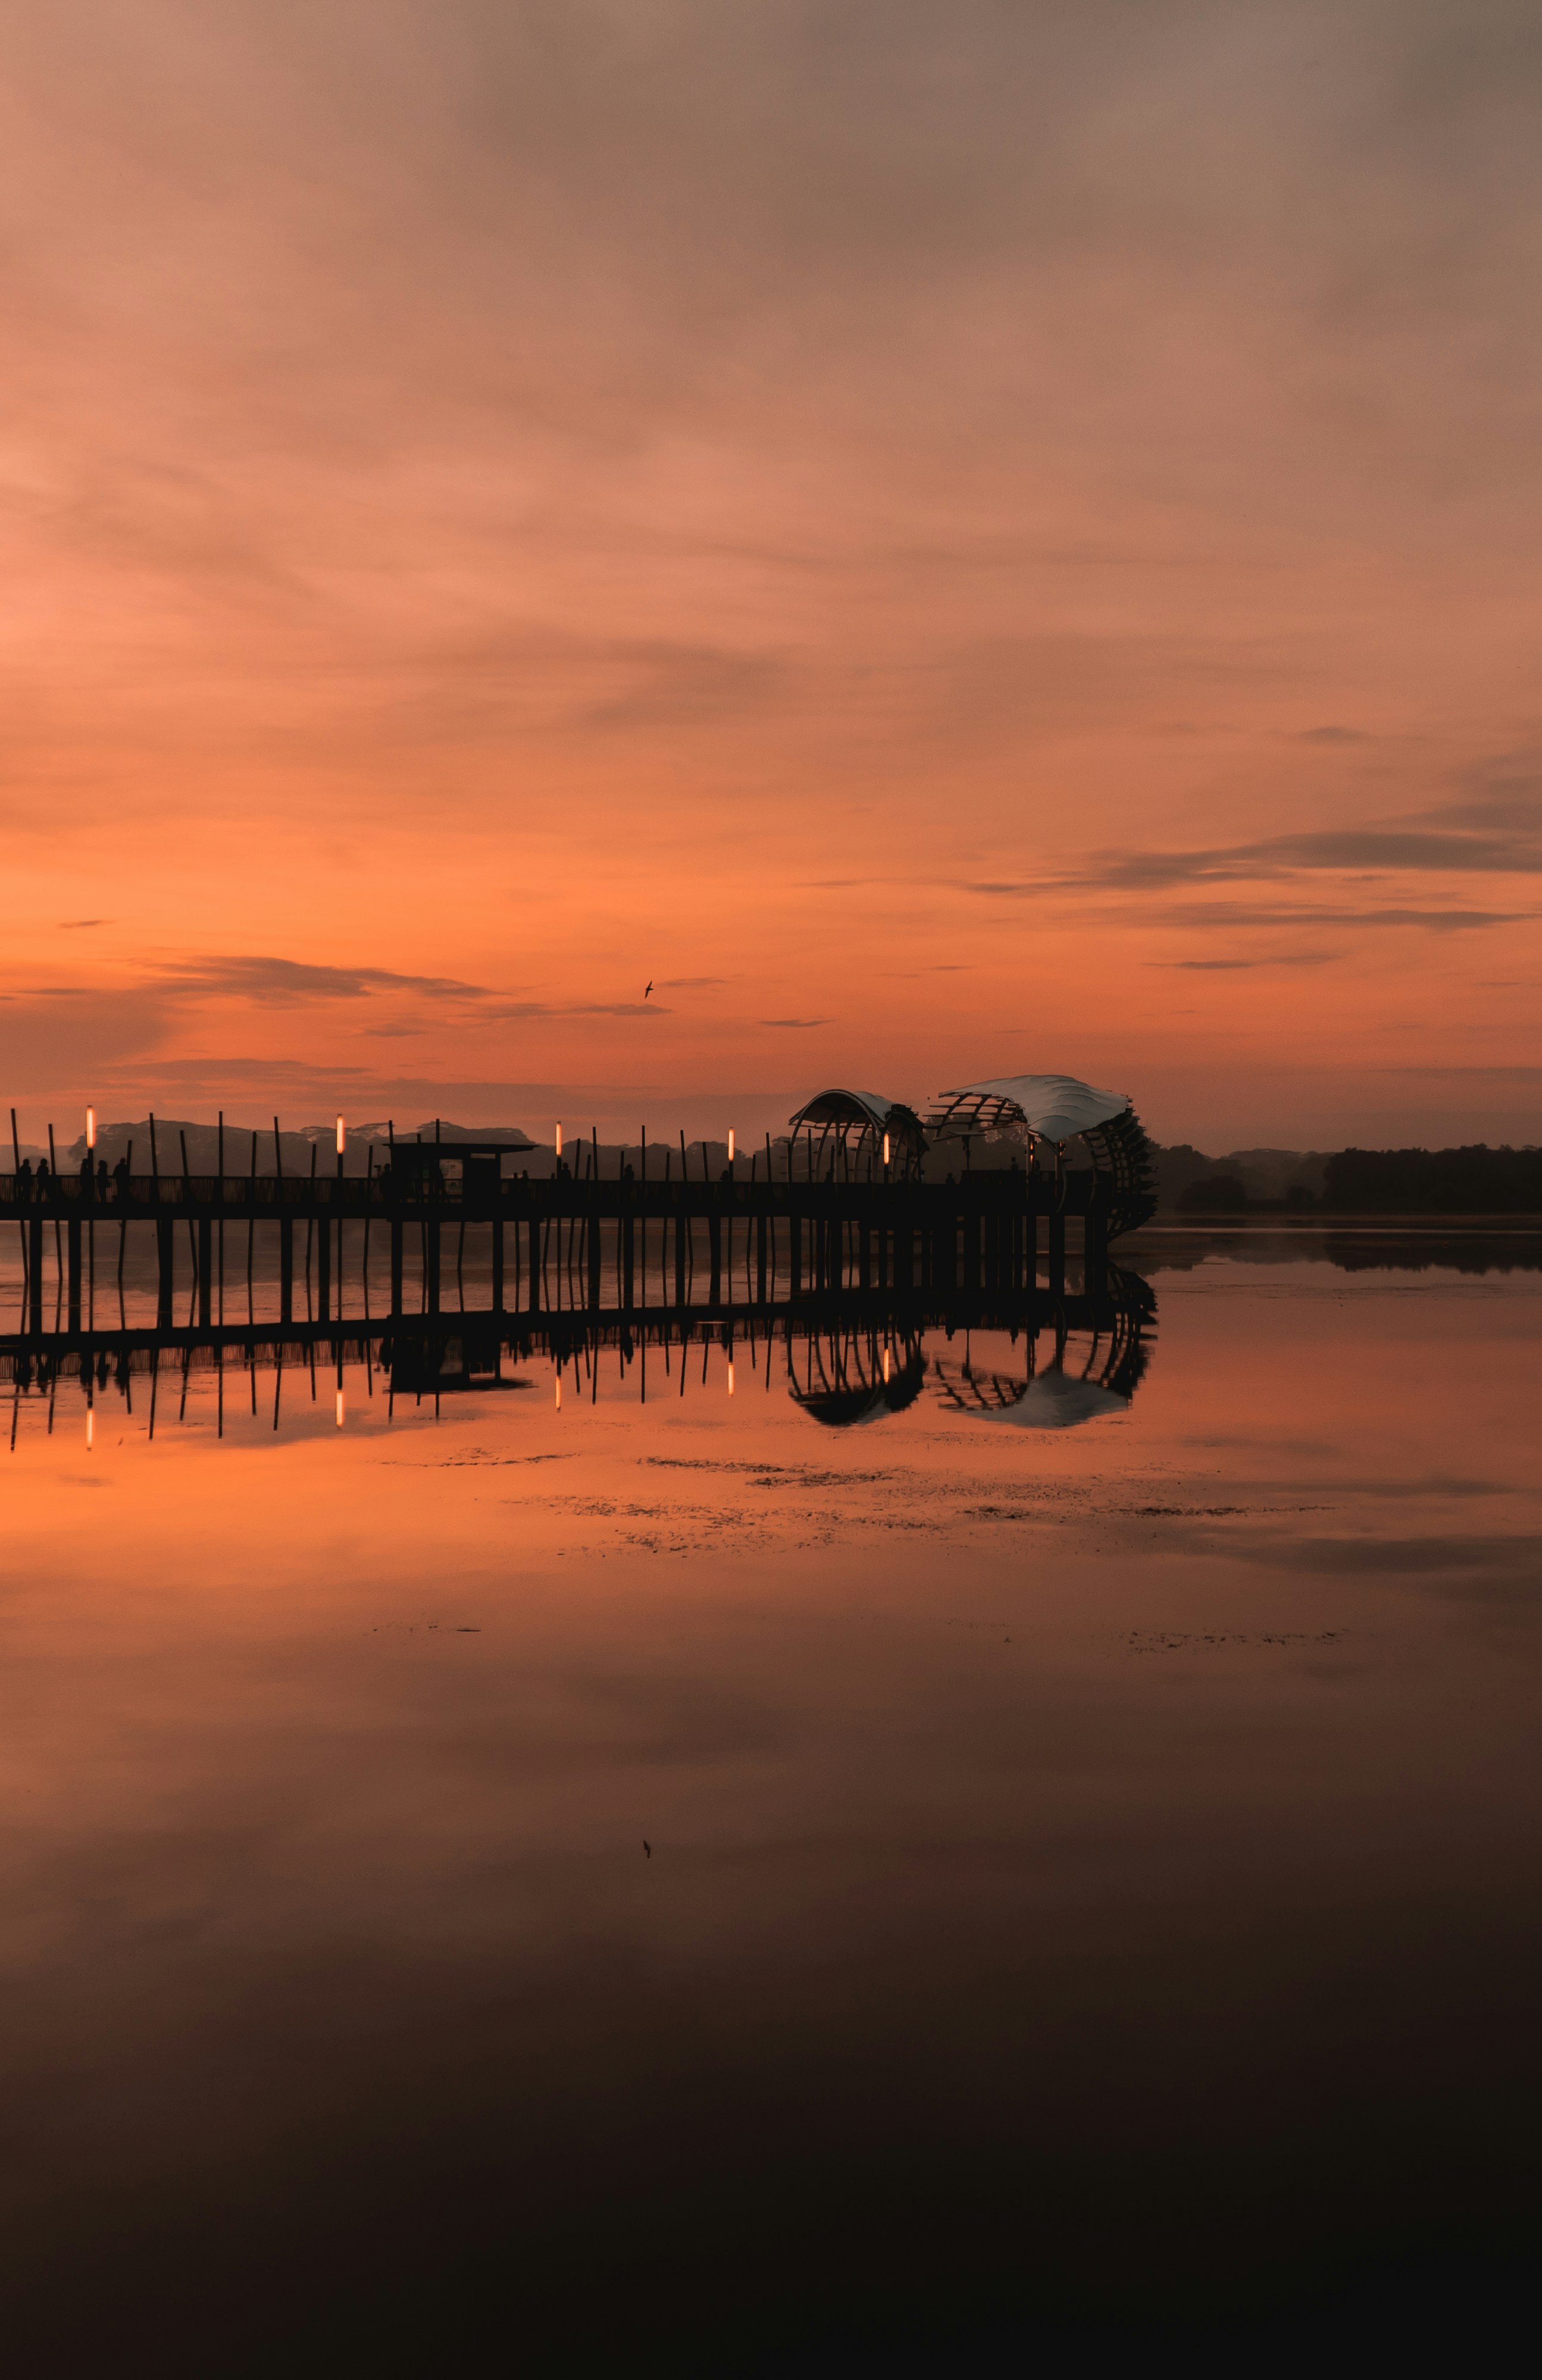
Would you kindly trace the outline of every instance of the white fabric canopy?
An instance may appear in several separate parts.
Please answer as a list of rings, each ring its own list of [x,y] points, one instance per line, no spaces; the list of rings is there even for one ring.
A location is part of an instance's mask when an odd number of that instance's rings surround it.
[[[1020,1109],[1030,1131],[1050,1141],[1059,1143],[1126,1112],[1130,1103],[1127,1096],[1102,1089],[1063,1075],[1040,1075],[990,1079],[971,1083],[939,1096],[948,1101],[977,1096],[1007,1100]]]

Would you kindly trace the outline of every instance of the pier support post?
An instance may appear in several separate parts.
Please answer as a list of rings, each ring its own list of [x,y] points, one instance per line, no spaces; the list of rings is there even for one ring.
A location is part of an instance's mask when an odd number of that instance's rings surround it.
[[[294,1220],[291,1214],[285,1213],[280,1217],[280,1321],[288,1322],[293,1318],[294,1263]]]
[[[324,1322],[329,1318],[331,1305],[331,1259],[333,1226],[331,1215],[323,1213],[318,1220],[318,1277],[317,1307],[318,1319]]]
[[[212,1320],[212,1219],[205,1216],[200,1218],[197,1228],[198,1298],[199,1323],[200,1328],[210,1328]]]
[[[175,1251],[174,1218],[169,1214],[158,1214],[156,1218],[158,1291],[157,1328],[167,1329],[172,1328],[174,1303]]]
[[[71,1217],[67,1224],[67,1327],[72,1331],[79,1330],[81,1317],[82,1257],[81,1224],[79,1219]]]
[[[390,1308],[393,1318],[399,1318],[403,1310],[404,1229],[401,1216],[393,1216],[390,1221]]]
[[[683,1198],[682,1203],[674,1213],[674,1251],[675,1304],[684,1307],[686,1298],[687,1246],[686,1234],[689,1227]]]
[[[1088,1211],[1084,1225],[1084,1291],[1089,1299],[1100,1301],[1107,1295],[1108,1249],[1107,1218],[1100,1211]]]
[[[543,1302],[542,1264],[542,1229],[540,1218],[532,1213],[528,1221],[529,1275],[529,1291],[528,1310],[533,1315],[540,1312]]]

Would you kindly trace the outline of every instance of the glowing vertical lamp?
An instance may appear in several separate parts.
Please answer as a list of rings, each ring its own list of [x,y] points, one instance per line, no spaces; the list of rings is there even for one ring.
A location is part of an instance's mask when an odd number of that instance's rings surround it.
[[[95,1111],[93,1106],[88,1106],[86,1111],[86,1140],[88,1151],[94,1151],[96,1145],[96,1133]]]
[[[735,1162],[735,1131],[730,1127],[727,1137],[727,1154],[730,1166]]]

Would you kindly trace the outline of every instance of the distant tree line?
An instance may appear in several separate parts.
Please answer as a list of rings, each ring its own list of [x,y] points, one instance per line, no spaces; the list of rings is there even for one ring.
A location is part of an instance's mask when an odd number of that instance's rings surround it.
[[[1182,1213],[1220,1216],[1252,1212],[1424,1214],[1542,1213],[1542,1148],[1478,1145],[1443,1149],[1368,1150],[1351,1148],[1313,1160],[1320,1170],[1320,1191],[1314,1192],[1302,1179],[1261,1184],[1251,1167],[1203,1160],[1192,1148],[1172,1152],[1181,1186],[1177,1187],[1166,1167],[1161,1168],[1164,1197]],[[1195,1172],[1195,1160],[1210,1163],[1210,1171]]]
[[[1476,1213],[1542,1211],[1542,1148],[1491,1148],[1481,1144],[1445,1149],[1365,1150],[1349,1148],[1328,1158],[1322,1206],[1339,1212]]]

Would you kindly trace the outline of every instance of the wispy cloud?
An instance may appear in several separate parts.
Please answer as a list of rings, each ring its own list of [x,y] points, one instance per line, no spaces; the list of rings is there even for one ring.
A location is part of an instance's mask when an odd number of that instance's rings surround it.
[[[378,993],[407,992],[435,1001],[481,1000],[490,996],[484,988],[446,978],[407,975],[372,966],[342,966],[313,965],[266,954],[203,955],[164,964],[160,971],[171,990],[241,998],[270,1005],[289,1005],[310,1001],[366,998]]]
[[[795,1017],[781,1017],[771,1019],[761,1019],[758,1022],[763,1026],[802,1030],[826,1025],[834,1020],[828,1017],[799,1018]]]
[[[1315,829],[1232,844],[1174,851],[1108,851],[1093,856],[1082,868],[1057,880],[1062,883],[1142,890],[1176,883],[1281,877],[1317,872],[1542,874],[1542,811],[1530,785],[1510,783],[1410,818],[1388,820],[1356,827]]]
[[[1324,926],[1346,929],[1419,929],[1443,934],[1481,930],[1528,920],[1542,913],[1536,911],[1503,911],[1456,907],[1438,909],[1338,905],[1281,905],[1232,901],[1171,905],[1151,915],[1150,922],[1196,931],[1228,930]]]
[[[481,1013],[486,1021],[512,1021],[535,1018],[554,1019],[582,1017],[650,1018],[673,1014],[669,1006],[650,1000],[642,1002],[548,1003],[540,1002],[501,1002],[484,1007]]]
[[[1184,971],[1213,972],[1243,971],[1258,968],[1303,966],[1315,966],[1331,963],[1338,953],[1293,953],[1251,957],[1236,957],[1147,962],[1149,965]]]

